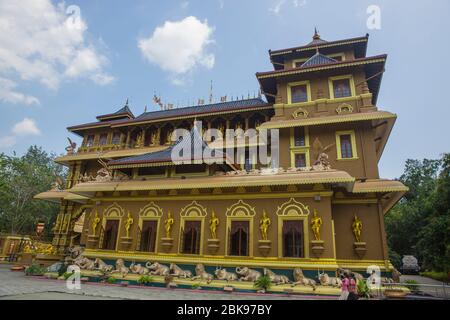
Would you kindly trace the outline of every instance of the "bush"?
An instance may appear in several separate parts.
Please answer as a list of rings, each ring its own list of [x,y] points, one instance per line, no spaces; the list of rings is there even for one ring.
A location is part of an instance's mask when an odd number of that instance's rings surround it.
[[[47,269],[37,264],[33,264],[31,265],[25,269],[25,274],[29,276],[43,276]]]
[[[271,280],[269,276],[264,275],[257,279],[254,284],[254,287],[259,290],[263,290],[266,291],[270,289],[272,284]]]
[[[150,283],[153,282],[153,277],[152,277],[148,275],[142,275],[137,281],[138,284],[141,285],[145,285]]]
[[[438,281],[446,282],[450,282],[450,273],[440,272],[435,272],[431,271],[433,272],[421,272],[420,275],[426,277],[431,278]]]
[[[106,282],[110,284],[113,284],[117,282],[117,279],[113,277],[108,277],[110,278],[107,278]]]
[[[359,280],[357,284],[357,291],[359,296],[365,298],[370,298],[370,289],[368,286],[366,281],[364,280]]]

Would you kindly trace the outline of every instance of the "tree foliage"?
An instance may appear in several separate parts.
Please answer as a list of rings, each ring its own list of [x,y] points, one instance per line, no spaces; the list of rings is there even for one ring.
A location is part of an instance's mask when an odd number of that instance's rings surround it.
[[[423,161],[415,160],[407,160],[404,173],[399,179],[411,189],[405,196],[390,212],[385,218],[385,222],[391,260],[395,266],[399,267],[400,257],[404,255],[412,255],[416,256],[424,269],[446,272],[450,270],[450,154],[444,154],[441,159],[437,160],[424,159]]]
[[[8,156],[4,154],[0,154],[0,231],[11,233],[33,233],[37,222],[46,222],[46,230],[48,233],[58,211],[59,205],[43,201],[33,200],[33,197],[38,193],[50,190],[53,182],[55,181],[57,175],[64,178],[66,172],[62,166],[54,163],[55,155],[46,153],[41,147],[31,146],[23,156]]]

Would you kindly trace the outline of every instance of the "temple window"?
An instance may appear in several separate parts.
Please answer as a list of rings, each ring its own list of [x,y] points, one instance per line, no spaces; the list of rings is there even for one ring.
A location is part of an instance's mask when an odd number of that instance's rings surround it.
[[[303,127],[295,127],[294,130],[294,146],[297,147],[303,147],[306,145],[305,128]]]
[[[291,163],[291,167],[300,168],[306,167],[310,166],[309,145],[309,135],[307,127],[296,127],[291,129],[290,133],[291,137],[290,141]]]
[[[310,101],[311,96],[310,91],[310,86],[308,81],[304,82],[289,83],[288,86],[288,104],[297,103],[307,102]]]
[[[86,142],[86,146],[88,147],[92,147],[94,144],[94,135],[88,135]]]
[[[305,222],[302,220],[291,220],[287,221],[283,221],[282,238],[283,236],[283,257],[287,257],[304,258],[304,236],[303,232],[304,228],[303,223]]]
[[[355,90],[354,85],[353,78],[350,74],[349,76],[342,76],[329,78],[329,82],[330,96],[331,99],[337,98],[341,98],[350,97],[355,95]]]
[[[233,256],[249,256],[249,221],[231,221],[231,226],[229,234],[229,254]]]
[[[106,145],[107,143],[107,139],[108,135],[105,133],[103,134],[101,134],[99,140],[99,145]]]
[[[296,154],[295,155],[295,167],[298,168],[306,167],[306,154],[304,153],[298,153]]]
[[[184,225],[184,229],[182,235],[182,253],[187,254],[200,254],[200,244],[201,236],[200,232],[201,228],[201,221],[197,221],[191,220],[193,221],[185,221]]]
[[[114,132],[113,135],[112,140],[112,144],[118,145],[119,143],[120,145],[121,133],[119,132]]]
[[[115,250],[116,248],[116,244],[118,235],[119,225],[119,220],[106,220],[106,225],[104,230],[104,234],[103,249],[108,250]]]
[[[337,156],[338,161],[339,160],[350,159],[357,159],[356,140],[354,131],[341,131],[336,133]]]
[[[140,245],[140,251],[147,252],[155,252],[155,248],[157,231],[157,226],[158,224],[156,220],[151,220],[147,221],[143,221],[141,234]]]

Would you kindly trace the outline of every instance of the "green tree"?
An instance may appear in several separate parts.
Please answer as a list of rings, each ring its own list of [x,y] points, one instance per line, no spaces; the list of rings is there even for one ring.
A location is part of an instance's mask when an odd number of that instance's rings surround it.
[[[401,265],[400,257],[404,255],[413,255],[417,257],[423,268],[437,271],[448,270],[450,263],[449,259],[450,243],[449,239],[450,231],[450,182],[449,178],[450,166],[450,154],[444,154],[442,159],[434,160],[425,159],[421,161],[417,160],[407,160],[404,173],[399,179],[411,189],[405,196],[389,213],[385,218],[385,223],[391,261],[397,268]]]
[[[450,272],[450,154],[445,154],[442,159],[442,169],[437,180],[436,187],[432,193],[428,204],[430,213],[426,220],[426,226],[420,232],[418,236],[417,250],[422,261],[423,268],[430,270]]]
[[[0,230],[12,233],[29,233],[34,231],[37,222],[46,222],[46,230],[48,233],[58,210],[58,205],[42,201],[35,201],[32,197],[41,192],[48,191],[55,180],[57,175],[64,178],[65,172],[63,167],[54,163],[55,156],[47,153],[38,147],[32,145],[23,156],[19,157],[15,155],[9,156],[1,154],[0,158]]]

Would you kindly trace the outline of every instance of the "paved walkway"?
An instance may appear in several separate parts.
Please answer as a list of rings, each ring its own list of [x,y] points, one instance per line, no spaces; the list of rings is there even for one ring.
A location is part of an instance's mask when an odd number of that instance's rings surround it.
[[[236,293],[228,294],[220,292],[208,291],[202,292],[185,289],[172,289],[149,287],[121,287],[117,285],[90,284],[82,284],[80,290],[71,290],[67,289],[65,281],[25,276],[23,272],[11,272],[8,265],[0,265],[0,299],[63,299],[72,299],[76,300],[85,299],[122,299],[145,300],[186,300],[190,299],[195,300],[252,300],[309,299],[330,299],[330,297],[300,296],[293,296],[269,294],[267,295],[259,294]]]
[[[400,279],[402,283],[408,280],[413,280],[422,285],[418,286],[421,292],[427,295],[440,298],[450,299],[450,286],[446,286],[443,282],[435,280],[430,278],[417,275],[402,275]]]

